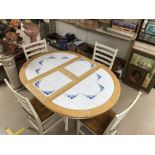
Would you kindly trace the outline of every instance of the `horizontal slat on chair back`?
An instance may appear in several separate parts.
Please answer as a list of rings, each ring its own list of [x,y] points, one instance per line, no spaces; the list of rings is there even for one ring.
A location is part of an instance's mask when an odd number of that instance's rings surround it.
[[[33,56],[37,54],[39,54],[45,52],[45,49],[40,49],[36,51],[27,52],[27,56],[29,60],[32,56]]]
[[[16,94],[14,94],[14,95],[18,101],[27,112],[33,116],[33,113],[30,108],[26,100],[20,97]]]
[[[27,53],[33,51],[35,51],[39,49],[45,49],[45,46],[40,44],[36,45],[38,46],[33,45],[33,46],[26,47],[25,50]]]
[[[113,57],[114,55],[114,51],[107,50],[106,48],[102,48],[97,46],[96,49],[96,51],[98,51],[105,54],[110,56]]]
[[[4,80],[8,87],[12,92],[14,96],[15,96],[18,101],[27,112],[34,117],[34,114],[31,108],[34,108],[29,106],[31,106],[31,104],[28,99],[22,96],[14,90],[13,89],[9,83],[5,78]]]
[[[103,57],[104,55],[104,59],[105,59],[110,62],[111,62],[112,59],[110,59],[114,57],[105,56],[107,55],[103,54],[99,53],[101,52],[96,52],[96,56],[95,54],[96,58],[98,56],[99,57]]]
[[[32,111],[30,107],[29,106],[28,102],[30,102],[25,98],[24,98],[18,94],[14,93],[14,95],[19,102],[26,111],[33,116],[34,116]]]
[[[95,45],[94,51],[93,60],[104,64],[107,66],[111,69],[115,59],[118,49],[114,49],[110,47],[100,44],[96,42]]]
[[[111,63],[101,58],[97,57],[96,56],[94,60],[100,63],[102,63],[109,67]]]
[[[31,43],[27,45],[23,45],[23,49],[27,60],[31,57],[35,55],[40,53],[47,52],[47,48],[46,41],[45,39],[43,40]]]

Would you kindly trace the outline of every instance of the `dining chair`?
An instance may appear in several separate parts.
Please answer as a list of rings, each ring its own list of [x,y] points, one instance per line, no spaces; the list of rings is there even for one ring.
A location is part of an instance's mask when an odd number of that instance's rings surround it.
[[[127,108],[122,112],[118,114],[116,114],[111,110],[110,110],[103,114],[99,116],[93,118],[80,120],[77,120],[77,128],[76,130],[77,134],[85,134],[85,132],[80,128],[84,127],[89,130],[92,134],[103,135],[101,134],[108,135],[113,135],[117,134],[119,127],[123,119],[135,104],[141,95],[143,93],[139,92],[135,99],[132,102],[128,108]]]
[[[44,39],[39,41],[38,41],[23,45],[22,48],[23,46],[24,53],[27,60],[33,56],[37,54],[44,53],[42,52],[47,52],[48,51],[47,48],[46,40]]]
[[[38,134],[45,134],[51,130],[62,121],[65,119],[62,117],[55,122],[55,123],[49,122],[57,115],[49,110],[44,106],[35,98],[29,99],[21,95],[14,90],[13,89],[9,83],[5,78],[4,80],[5,82],[16,98],[19,103],[20,103],[24,110],[25,111],[28,113],[28,120],[31,125],[40,133]],[[52,125],[50,124],[52,123]]]
[[[111,70],[113,65],[113,64],[118,51],[118,49],[115,49],[105,45],[101,44],[97,42],[95,42],[94,52],[93,57],[93,61],[96,61],[100,63],[104,64],[110,68]]]

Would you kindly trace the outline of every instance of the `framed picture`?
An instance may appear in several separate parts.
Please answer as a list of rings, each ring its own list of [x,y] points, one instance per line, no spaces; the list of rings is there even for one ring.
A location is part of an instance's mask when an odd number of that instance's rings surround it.
[[[148,44],[155,45],[155,19],[145,19],[141,24],[136,40],[143,42]]]
[[[145,28],[145,29],[144,33],[147,34],[154,36],[155,36],[155,21],[148,20],[148,22]]]
[[[124,82],[128,85],[138,90],[140,89],[145,78],[148,72],[148,71],[135,65],[131,64],[130,63],[128,70],[125,75]]]

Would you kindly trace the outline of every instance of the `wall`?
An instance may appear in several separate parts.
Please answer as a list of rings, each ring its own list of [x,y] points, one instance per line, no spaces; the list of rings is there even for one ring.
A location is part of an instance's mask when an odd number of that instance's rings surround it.
[[[70,32],[70,33],[74,33],[77,37],[78,38],[90,44],[94,45],[96,40],[98,42],[109,46],[114,48],[118,48],[119,49],[118,52],[117,57],[119,57],[123,59],[126,59],[131,42],[127,40],[126,40],[111,36],[111,35],[99,33],[97,32],[91,31],[77,27],[73,25],[66,23],[57,20],[56,23],[56,32],[60,34],[61,35],[65,35],[65,33]]]

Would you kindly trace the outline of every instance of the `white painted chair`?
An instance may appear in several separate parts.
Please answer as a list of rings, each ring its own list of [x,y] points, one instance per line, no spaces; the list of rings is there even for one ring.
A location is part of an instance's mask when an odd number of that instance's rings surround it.
[[[111,110],[99,116],[93,118],[82,120],[78,120],[77,123],[77,134],[85,134],[83,130],[82,132],[82,127],[84,127],[90,131],[90,132],[94,134],[97,134],[102,135],[100,134],[109,135],[113,135],[117,134],[119,127],[123,119],[127,114],[130,110],[135,104],[141,95],[143,93],[139,92],[137,96],[134,100],[130,105],[129,107],[119,114],[116,114]]]
[[[101,44],[97,42],[95,42],[94,52],[93,56],[93,60],[106,65],[107,66],[111,69],[112,69],[113,64],[118,51],[118,49],[115,49]]]
[[[57,115],[49,110],[44,106],[35,98],[34,98],[30,100],[29,99],[22,96],[14,90],[12,88],[8,81],[5,78],[4,80],[5,82],[16,98],[18,102],[22,105],[23,109],[29,114],[28,116],[28,120],[31,125],[40,133],[38,134],[45,134],[51,130],[62,121],[65,119],[62,117],[57,121],[51,125],[50,121]]]
[[[38,41],[30,43],[31,44],[27,44],[22,46],[24,51],[25,56],[27,60],[33,56],[37,54],[44,53],[42,52],[47,52],[48,51],[47,48],[46,40],[44,39],[39,41]]]

